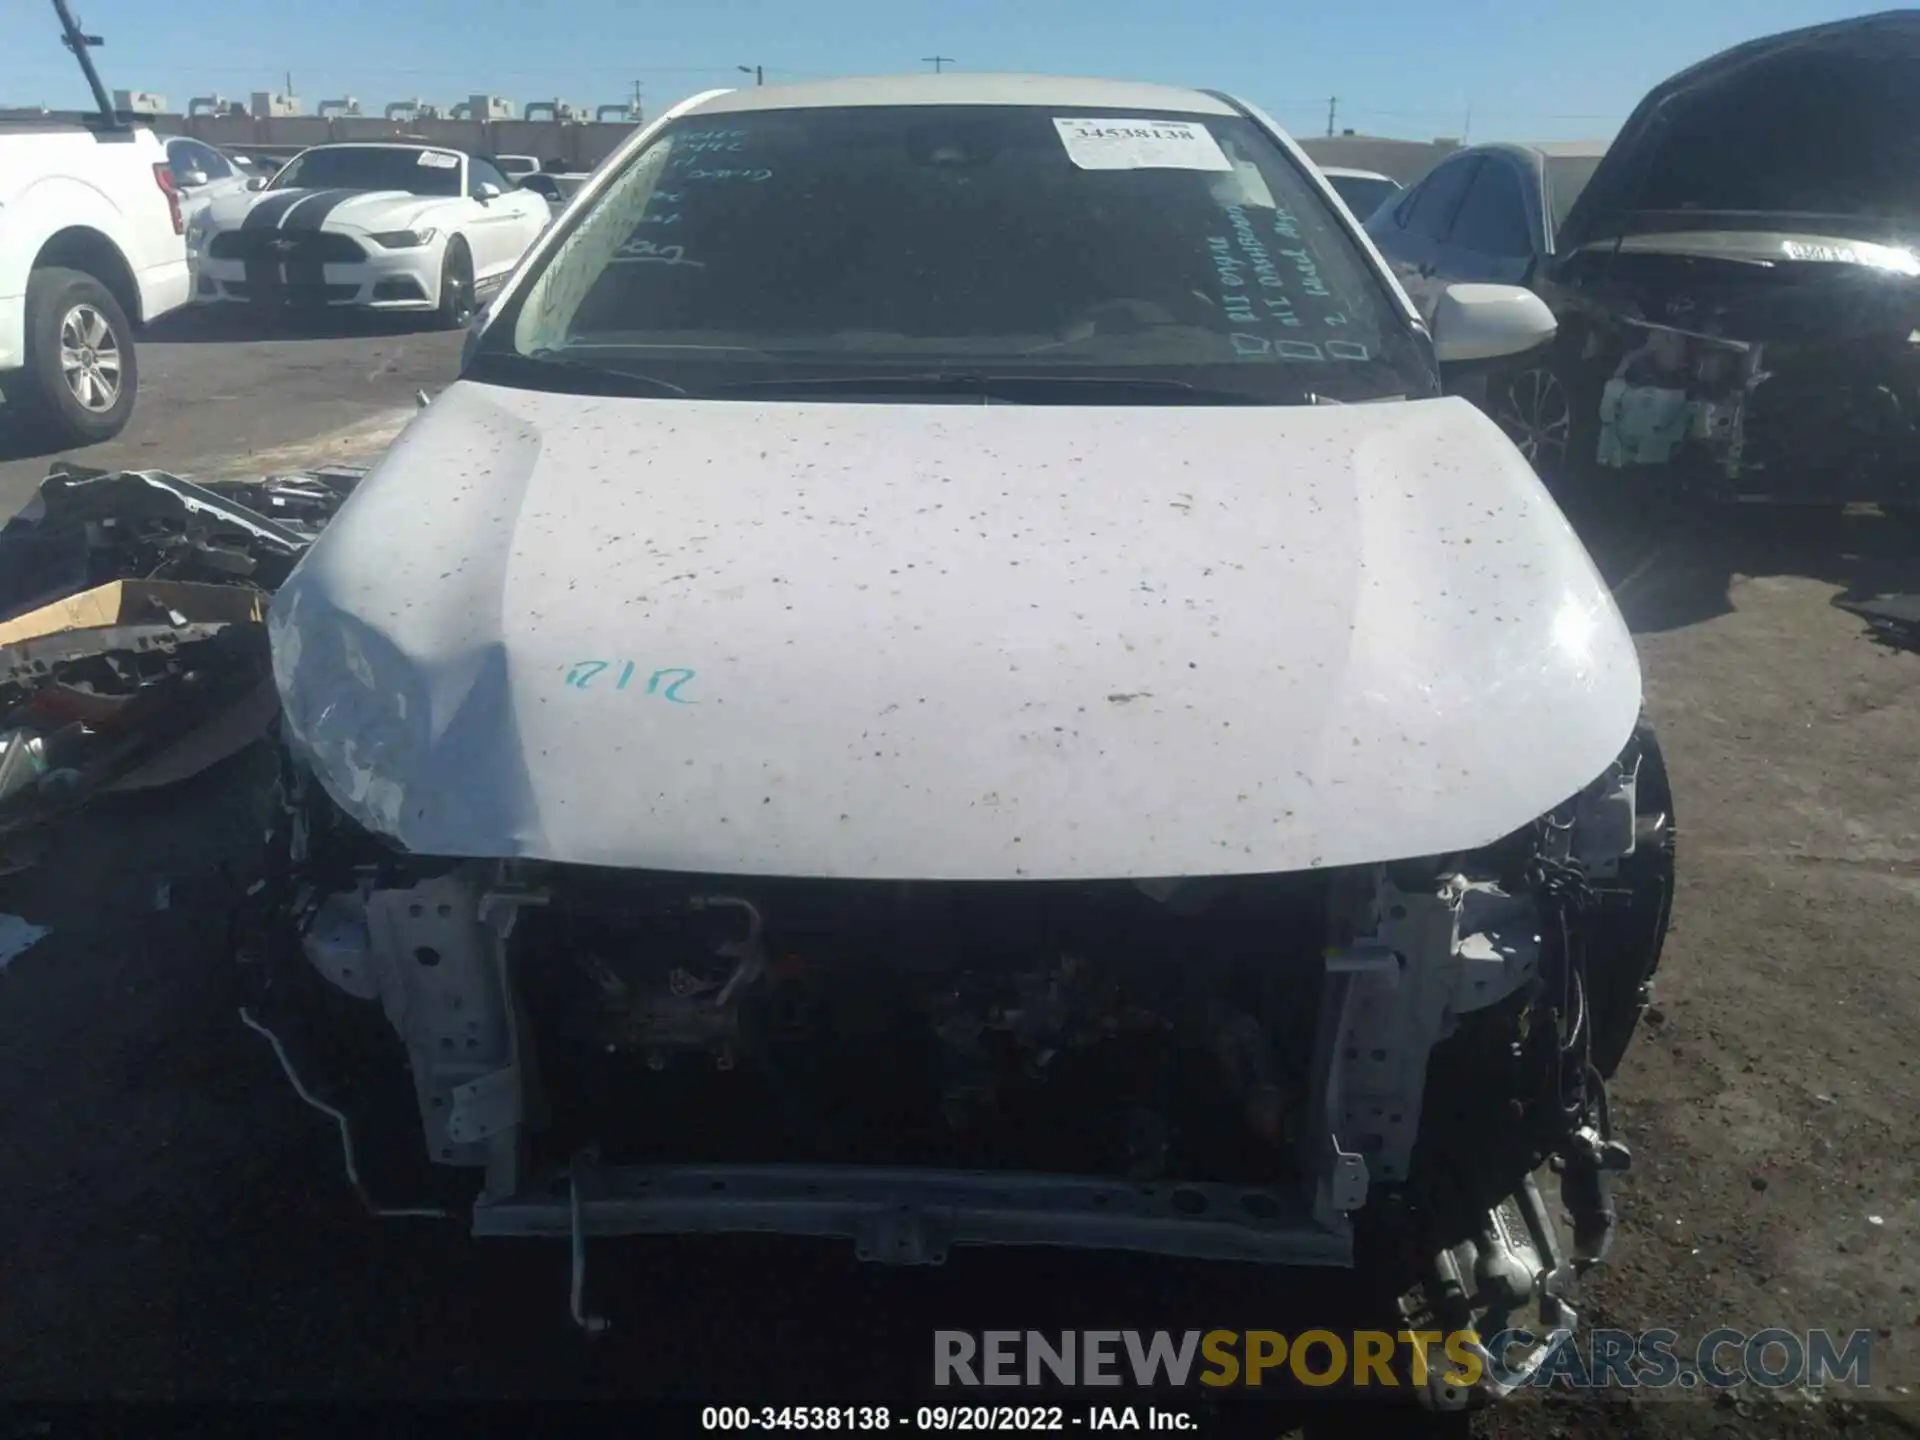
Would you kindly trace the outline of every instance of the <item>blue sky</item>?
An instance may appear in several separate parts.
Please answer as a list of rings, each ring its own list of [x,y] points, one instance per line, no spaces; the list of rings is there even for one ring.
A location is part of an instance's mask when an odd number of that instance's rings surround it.
[[[747,81],[733,66],[763,65],[769,85],[783,79],[925,70],[924,57],[951,56],[956,68],[1125,77],[1228,89],[1256,102],[1301,134],[1325,131],[1329,96],[1337,96],[1339,127],[1416,139],[1464,132],[1479,140],[1607,137],[1650,85],[1696,59],[1753,36],[1885,7],[1792,0],[1629,0],[1573,6],[1546,0],[1386,0],[1320,7],[1277,0],[952,0],[938,5],[896,0],[698,0],[680,7],[623,0],[327,0],[309,5],[239,0],[73,0],[82,23],[108,40],[96,54],[108,86],[159,91],[178,109],[193,95],[283,88],[287,71],[309,109],[320,100],[355,95],[368,113],[415,95],[449,105],[473,92],[599,105],[628,99],[636,80],[648,114],[695,90]],[[78,69],[60,45],[48,0],[0,0],[0,103],[76,106],[86,102]]]

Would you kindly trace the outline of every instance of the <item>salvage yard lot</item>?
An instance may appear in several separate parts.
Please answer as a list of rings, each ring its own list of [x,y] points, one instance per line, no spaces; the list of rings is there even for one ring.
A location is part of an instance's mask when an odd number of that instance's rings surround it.
[[[160,467],[193,474],[258,473],[264,469],[297,469],[319,455],[339,460],[381,448],[413,410],[419,388],[437,389],[452,380],[462,335],[384,327],[330,325],[274,336],[254,334],[240,321],[188,311],[163,318],[139,343],[140,398],[131,423],[118,439],[74,455],[81,463],[102,468]],[[0,404],[0,517],[13,514],[45,476],[50,458],[26,444],[7,424]]]
[[[261,825],[258,751],[169,794],[101,808],[60,836],[38,867],[0,881],[0,908],[52,929],[0,975],[0,1150],[13,1158],[0,1209],[6,1244],[0,1395],[141,1397],[753,1397],[877,1399],[924,1385],[933,1328],[1256,1325],[1300,1329],[1284,1290],[1218,1272],[1047,1254],[966,1255],[939,1271],[857,1268],[848,1247],[729,1242],[596,1244],[591,1284],[622,1330],[590,1348],[567,1322],[564,1246],[475,1245],[433,1222],[366,1220],[341,1178],[333,1131],[290,1094],[263,1042],[240,1026],[220,911]],[[1620,1193],[1625,1226],[1591,1312],[1611,1326],[1874,1329],[1876,1388],[1920,1385],[1920,1201],[1915,1190],[1920,1104],[1920,656],[1881,647],[1834,594],[1920,587],[1913,534],[1869,514],[1824,519],[1751,512],[1731,517],[1641,517],[1594,538],[1637,634],[1676,792],[1682,880],[1657,1000],[1616,1089],[1616,1116],[1638,1158]],[[378,448],[404,418],[414,392],[450,381],[460,337],[390,333],[208,343],[186,326],[142,346],[143,401],[125,437],[79,460],[219,473],[287,467]],[[1629,1434],[1783,1433],[1789,1412],[1758,1398],[1737,1408],[1647,1401],[1607,1422]],[[1872,1406],[1851,1414],[1790,1412],[1806,1433],[1912,1433],[1899,1416]],[[1596,1416],[1526,1408],[1481,1423],[1490,1434],[1547,1435]],[[16,508],[47,469],[44,457],[0,463],[0,511]]]

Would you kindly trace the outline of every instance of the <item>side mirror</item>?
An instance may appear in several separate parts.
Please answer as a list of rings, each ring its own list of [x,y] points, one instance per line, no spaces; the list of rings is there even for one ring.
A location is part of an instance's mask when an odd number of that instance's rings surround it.
[[[175,173],[175,184],[182,189],[189,189],[203,186],[208,183],[208,177],[203,171],[195,169],[188,169]]]
[[[1516,286],[1462,283],[1447,286],[1439,297],[1431,325],[1436,359],[1445,366],[1515,358],[1550,342],[1557,332],[1557,321],[1545,302],[1531,291]]]
[[[499,197],[502,193],[499,187],[491,182],[482,182],[477,187],[475,193],[477,199],[482,203],[487,203]]]
[[[255,176],[248,179],[246,183],[246,189],[250,191],[257,191],[264,190],[267,185],[267,178],[263,176]]]

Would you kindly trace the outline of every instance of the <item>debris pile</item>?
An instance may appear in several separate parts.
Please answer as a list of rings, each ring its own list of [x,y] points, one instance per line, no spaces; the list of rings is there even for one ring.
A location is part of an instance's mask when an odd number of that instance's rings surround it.
[[[184,779],[241,750],[267,730],[277,711],[264,620],[269,598],[364,475],[361,467],[337,467],[239,482],[197,482],[159,471],[100,471],[62,465],[49,475],[32,501],[0,531],[0,873],[24,833],[100,793],[157,787]]]

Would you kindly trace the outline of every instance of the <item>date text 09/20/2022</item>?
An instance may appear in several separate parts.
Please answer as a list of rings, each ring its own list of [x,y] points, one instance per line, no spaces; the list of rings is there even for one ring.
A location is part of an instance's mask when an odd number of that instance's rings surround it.
[[[707,1406],[701,1410],[701,1430],[710,1432],[757,1433],[785,1430],[883,1432],[895,1429],[912,1433],[951,1432],[1026,1432],[1059,1433],[1105,1430],[1191,1432],[1198,1428],[1192,1413],[1178,1408],[1124,1405],[1042,1405],[1020,1406],[944,1405],[908,1407],[870,1406],[803,1406],[777,1407]]]

